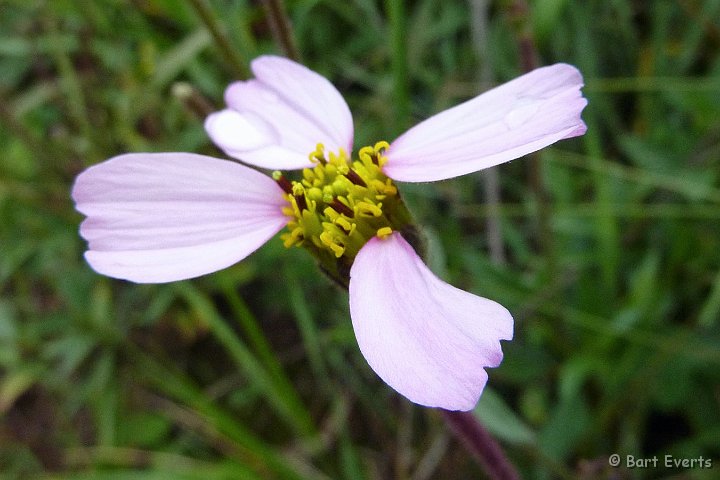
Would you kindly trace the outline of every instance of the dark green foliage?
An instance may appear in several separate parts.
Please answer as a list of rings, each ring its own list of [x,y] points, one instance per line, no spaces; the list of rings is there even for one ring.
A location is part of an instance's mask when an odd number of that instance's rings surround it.
[[[221,156],[202,131],[203,114],[222,105],[222,92],[237,70],[190,3],[178,0],[2,1],[0,20],[0,471],[5,478],[104,479],[368,479],[477,478],[482,471],[448,433],[438,412],[410,405],[375,377],[356,348],[345,293],[328,282],[301,249],[285,250],[277,238],[237,266],[199,279],[167,285],[134,285],[101,277],[88,268],[69,191],[75,175],[87,166],[124,152],[189,151]],[[527,11],[508,0],[492,2],[486,25],[486,61],[479,62],[468,1],[405,1],[403,21],[388,21],[387,10],[398,2],[297,0],[286,3],[304,62],[332,80],[346,97],[355,117],[357,146],[391,139],[406,126],[485,90],[479,70],[487,69],[496,82],[521,74],[521,39],[534,36],[539,63],[575,63],[586,76],[588,134],[538,153],[537,171],[529,157],[498,167],[502,202],[494,210],[484,202],[483,172],[436,184],[401,185],[403,196],[425,230],[429,266],[453,284],[506,305],[516,318],[515,340],[505,343],[505,363],[490,372],[490,384],[476,411],[524,476],[531,478],[608,478],[615,472],[607,464],[608,454],[713,458],[713,471],[654,468],[620,471],[621,478],[712,477],[720,466],[720,24],[720,1],[651,2],[534,0]],[[280,53],[256,1],[209,1],[239,63],[266,52]],[[486,219],[499,221],[507,260],[500,264],[489,260]],[[180,95],[188,85],[195,89],[194,103]]]

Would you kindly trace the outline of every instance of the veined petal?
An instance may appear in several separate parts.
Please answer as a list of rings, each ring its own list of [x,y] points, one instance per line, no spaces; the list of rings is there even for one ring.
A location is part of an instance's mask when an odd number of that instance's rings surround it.
[[[562,139],[585,134],[586,127],[580,116],[588,101],[579,92],[584,83],[581,74],[575,67],[565,64],[556,64],[548,67],[542,67],[486,92],[475,98],[438,114],[413,127],[393,142],[386,153],[388,161],[383,170],[388,176],[398,181],[417,182],[441,180],[473,172],[509,161],[540,149]]]
[[[269,124],[252,112],[241,113],[230,108],[210,114],[205,121],[205,129],[213,141],[217,145],[229,156],[240,159],[249,164],[258,166],[263,168],[289,170],[311,166],[308,155],[314,147],[303,154],[280,144],[280,134]]]
[[[190,153],[146,153],[121,155],[89,168],[78,176],[72,191],[77,210],[87,216],[80,226],[80,233],[88,242],[87,261],[99,273],[140,283],[162,283],[195,277],[227,267],[243,259],[263,244],[288,222],[280,210],[285,203],[282,190],[272,179],[252,169],[232,162]]]
[[[237,113],[231,118],[238,128],[227,128],[231,122],[226,112],[220,112],[221,118],[211,115],[206,122],[206,130],[216,144],[229,155],[251,164],[269,168],[296,169],[310,166],[309,153],[315,150],[317,143],[323,143],[328,150],[336,152],[341,148],[348,152],[352,151],[353,135],[353,122],[348,106],[340,94],[328,80],[304,66],[282,57],[262,56],[252,62],[251,67],[256,79],[232,83],[225,92],[225,99],[229,109]],[[258,142],[258,132],[262,132],[263,142]]]
[[[423,405],[451,410],[469,410],[474,407],[487,381],[486,367],[497,367],[503,358],[499,340],[511,340],[513,333],[513,322],[510,313],[498,303],[469,293],[447,284],[433,274],[398,232],[383,239],[374,237],[361,248],[351,268],[349,290],[351,317],[359,347],[371,367],[386,383],[413,402]]]

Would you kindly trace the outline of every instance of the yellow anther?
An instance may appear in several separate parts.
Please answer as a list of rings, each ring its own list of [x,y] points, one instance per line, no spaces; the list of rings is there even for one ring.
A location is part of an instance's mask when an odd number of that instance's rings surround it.
[[[292,192],[294,196],[301,196],[305,194],[305,190],[302,184],[297,182],[293,182],[292,187]]]
[[[303,211],[303,216],[307,216],[308,215],[312,216],[315,215],[315,214],[317,203],[315,200],[308,200],[307,202],[306,200],[307,208],[307,209]]]
[[[325,177],[325,169],[316,167],[316,168],[312,170],[313,175],[312,179],[314,186],[320,186],[324,183]],[[310,177],[305,177],[309,179],[310,181]]]
[[[338,216],[334,221],[334,223],[343,229],[346,234],[351,234],[355,227],[355,224],[350,222],[348,219],[343,216]]]
[[[303,180],[309,182],[307,183],[311,183],[313,182],[315,178],[315,174],[314,170],[308,168],[304,168],[302,171],[303,176]]]
[[[355,206],[355,213],[360,216],[367,217],[378,217],[382,215],[381,202],[376,205],[365,201],[360,201]]]
[[[376,236],[382,239],[385,239],[393,233],[393,230],[389,227],[383,227],[379,229],[378,229],[376,233]]]
[[[283,243],[286,248],[288,248],[292,246],[301,244],[304,238],[303,234],[304,230],[302,227],[298,226],[289,233],[285,234],[280,237],[283,239]]]
[[[329,164],[340,166],[346,165],[348,163],[348,159],[347,155],[344,150],[345,149],[340,148],[338,153],[330,152],[329,155]]]
[[[387,195],[393,195],[397,194],[397,189],[392,183],[389,178],[385,183],[378,179],[374,179],[371,183],[371,187],[375,189],[379,193]]]
[[[366,146],[360,149],[358,153],[358,156],[361,161],[366,164],[369,162],[371,163],[372,161],[372,156],[375,152],[373,148],[374,147]]]
[[[286,193],[284,197],[288,203],[281,211],[289,217],[287,232],[281,236],[285,246],[304,245],[316,254],[323,264],[332,270],[336,264],[335,259],[340,259],[339,265],[349,266],[357,253],[367,240],[376,235],[383,239],[406,223],[407,216],[394,184],[384,173],[381,167],[387,159],[382,155],[390,145],[386,142],[379,142],[374,145],[361,148],[356,159],[352,160],[342,148],[336,152],[325,151],[323,144],[318,144],[310,156],[314,166],[303,169],[301,180],[288,181],[279,172],[273,174],[273,178],[282,179],[285,183],[280,185]],[[391,219],[400,219],[399,224],[389,223]]]
[[[324,146],[322,143],[318,143],[315,150],[309,154],[309,158],[311,162],[315,163],[316,162],[320,164],[325,164],[326,160],[324,156]]]
[[[334,253],[336,258],[341,258],[345,251],[345,248],[336,244],[331,244],[333,245],[329,245],[329,247],[333,252]]]
[[[339,213],[335,211],[332,207],[326,207],[323,212],[330,220],[334,222],[340,215]]]
[[[291,210],[291,214],[293,217],[300,218],[302,214],[302,213],[297,203],[297,201],[295,197],[291,195],[286,195],[285,197],[288,202],[289,202]]]
[[[373,146],[375,152],[378,153],[382,153],[391,147],[387,141],[380,141],[376,143],[375,142],[374,148]]]
[[[373,147],[373,152],[377,160],[377,164],[378,168],[383,166],[387,161],[387,156],[383,155],[388,148],[390,148],[390,144],[385,141],[381,141],[376,143]]]
[[[345,250],[344,246],[338,244],[331,233],[327,231],[323,231],[319,237],[321,242],[327,247],[331,249],[334,254],[336,258],[340,258]]]

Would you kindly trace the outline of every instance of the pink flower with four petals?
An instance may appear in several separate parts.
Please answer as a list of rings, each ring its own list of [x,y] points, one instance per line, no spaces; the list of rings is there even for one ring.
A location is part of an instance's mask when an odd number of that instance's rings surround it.
[[[506,162],[566,138],[582,135],[586,129],[580,115],[587,102],[581,95],[582,75],[568,64],[556,64],[533,71],[419,123],[392,142],[372,164],[348,163],[349,169],[364,172],[363,180],[344,181],[352,191],[366,191],[364,183],[375,182],[382,189],[369,201],[376,207],[362,207],[363,199],[350,193],[330,200],[332,220],[340,215],[345,223],[320,227],[340,234],[340,244],[362,237],[360,249],[347,259],[339,248],[334,255],[349,262],[349,296],[351,319],[360,349],[374,371],[389,385],[414,403],[451,410],[472,410],[488,380],[484,367],[497,367],[502,359],[500,340],[511,340],[514,326],[510,313],[497,303],[453,287],[434,276],[398,229],[381,229],[367,237],[349,231],[362,228],[363,211],[377,222],[386,217],[372,213],[391,201],[385,196],[395,188],[392,181],[421,182],[448,179]],[[190,153],[145,153],[120,155],[87,169],[77,177],[72,193],[78,211],[86,215],[79,232],[88,242],[87,261],[98,273],[139,283],[162,283],[195,277],[225,268],[248,256],[292,221],[302,221],[304,211],[316,207],[313,195],[281,188],[281,182],[241,164]],[[352,152],[354,124],[346,102],[329,81],[305,67],[282,57],[264,56],[252,61],[254,79],[232,83],[224,93],[228,108],[208,116],[205,127],[212,140],[230,156],[257,167],[285,170],[327,168],[326,160],[311,160],[308,156],[321,143],[328,152]],[[336,186],[320,185],[318,192],[338,196]],[[311,244],[302,228],[296,242]],[[313,239],[318,249],[333,241]]]

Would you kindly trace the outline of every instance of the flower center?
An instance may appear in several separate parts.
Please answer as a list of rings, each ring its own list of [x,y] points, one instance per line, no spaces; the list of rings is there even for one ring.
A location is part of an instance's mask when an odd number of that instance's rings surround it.
[[[309,156],[315,167],[303,169],[301,181],[290,181],[277,171],[272,176],[283,189],[289,206],[283,207],[283,213],[292,219],[287,224],[288,231],[281,235],[285,247],[300,246],[307,248],[316,256],[328,273],[336,278],[345,276],[360,248],[373,236],[386,237],[394,231],[402,229],[411,223],[410,214],[400,198],[397,188],[391,179],[382,172],[382,167],[388,159],[383,155],[389,144],[383,141],[360,149],[357,160],[352,161],[342,149],[337,153],[326,153],[322,144],[318,144],[316,149]]]

